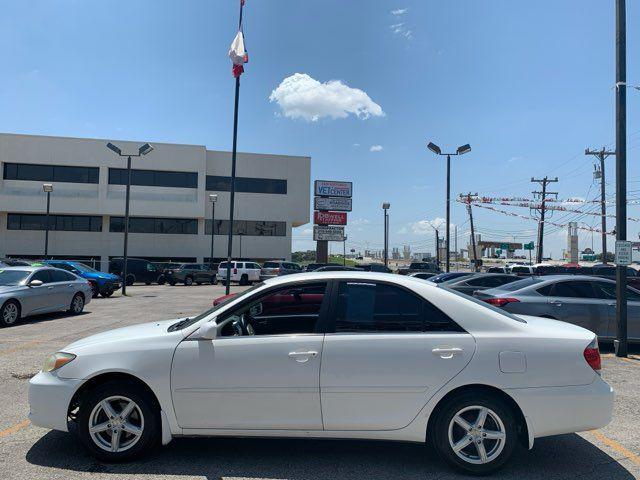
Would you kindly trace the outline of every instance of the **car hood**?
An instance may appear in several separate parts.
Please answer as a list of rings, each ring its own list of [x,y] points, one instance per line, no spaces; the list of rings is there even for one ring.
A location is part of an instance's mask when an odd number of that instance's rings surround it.
[[[2,285],[4,286],[0,286],[0,294],[11,292],[13,292],[17,290],[21,290],[26,288],[28,288],[23,285]]]
[[[81,349],[88,346],[94,346],[98,344],[102,344],[125,341],[142,341],[167,334],[167,328],[172,324],[182,319],[180,318],[156,322],[152,322],[135,325],[114,329],[83,338],[66,346],[63,351],[74,354],[74,350]]]
[[[92,273],[88,272],[81,275],[85,278],[92,279],[114,280],[119,280],[119,277],[116,275],[105,273],[99,272],[101,273]]]
[[[581,327],[565,322],[557,320],[541,317],[527,315],[513,314],[526,322],[529,327],[535,330],[536,337],[551,338],[584,339],[587,344],[594,339],[595,333]]]

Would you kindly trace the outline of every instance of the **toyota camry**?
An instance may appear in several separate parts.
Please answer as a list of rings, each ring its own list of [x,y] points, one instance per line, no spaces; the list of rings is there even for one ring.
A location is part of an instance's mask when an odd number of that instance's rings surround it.
[[[42,371],[29,382],[30,420],[36,425],[77,434],[81,443],[95,456],[108,462],[137,459],[154,447],[182,436],[240,436],[372,439],[428,443],[448,464],[470,473],[485,474],[504,466],[517,447],[532,448],[536,438],[598,428],[610,423],[614,392],[600,376],[600,355],[595,334],[583,328],[549,319],[511,314],[480,301],[412,277],[352,271],[302,274],[278,277],[262,282],[197,316],[131,326],[98,334],[71,344],[47,358]]]

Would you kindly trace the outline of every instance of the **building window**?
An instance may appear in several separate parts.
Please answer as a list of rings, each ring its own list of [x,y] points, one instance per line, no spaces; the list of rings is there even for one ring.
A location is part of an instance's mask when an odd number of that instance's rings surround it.
[[[49,230],[58,231],[102,232],[102,216],[67,215],[49,215]],[[25,214],[9,213],[7,221],[7,230],[46,230],[46,214]]]
[[[67,166],[34,164],[12,163],[4,163],[4,179],[9,180],[23,180],[40,181],[97,184],[99,180],[99,167],[89,167]]]
[[[130,217],[129,222],[129,232],[134,233],[178,234],[198,234],[198,224],[197,219],[145,217]],[[110,217],[110,232],[124,232],[124,217]]]
[[[250,177],[236,177],[236,192],[249,193],[282,194],[287,194],[287,180],[283,179],[249,178]],[[211,191],[231,191],[231,178],[227,176],[206,176],[206,190]]]
[[[131,169],[131,184],[141,186],[171,187],[180,188],[197,188],[198,178],[197,172],[159,171],[153,170],[149,170]],[[109,168],[109,184],[118,185],[126,185],[127,181],[127,169],[121,168]]]
[[[286,222],[280,221],[262,221],[240,220],[234,220],[234,235],[261,236],[286,236]],[[228,235],[229,231],[229,220],[215,220],[215,235]],[[211,220],[205,220],[205,234],[211,235]]]

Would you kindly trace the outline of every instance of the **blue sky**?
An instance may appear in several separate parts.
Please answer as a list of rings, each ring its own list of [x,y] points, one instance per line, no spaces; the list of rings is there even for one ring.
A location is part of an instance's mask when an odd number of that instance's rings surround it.
[[[585,147],[614,146],[614,1],[576,0],[527,2],[450,0],[446,1],[247,0],[245,26],[250,61],[241,82],[239,150],[312,156],[312,178],[354,180],[354,210],[350,215],[348,248],[382,247],[382,201],[391,202],[391,246],[411,245],[415,252],[433,249],[433,234],[424,223],[444,216],[444,160],[436,158],[424,147],[430,139],[446,149],[470,142],[473,152],[453,160],[452,193],[471,191],[482,194],[530,197],[530,176],[559,176],[559,196],[591,198],[599,191],[592,178],[592,159],[583,155]],[[3,54],[0,81],[0,131],[22,133],[202,144],[214,149],[231,149],[233,85],[227,51],[237,28],[238,0],[165,1],[0,0],[0,44]],[[475,223],[484,238],[534,240],[536,223],[476,209]],[[628,153],[630,198],[640,198],[640,168],[636,160],[640,151],[640,90],[628,90]],[[640,5],[628,1],[628,84],[639,85]],[[277,101],[270,101],[270,94],[296,72],[322,95],[311,100],[281,89]],[[563,229],[549,227],[545,254],[560,255],[566,241]],[[459,225],[459,246],[465,242],[468,225],[464,207],[452,204],[452,221]],[[312,248],[308,226],[294,230],[294,249]],[[614,172],[612,157],[607,171],[609,190],[613,194]],[[563,224],[579,215],[556,214],[553,220]],[[639,223],[629,222],[629,236],[637,240]],[[591,245],[591,233],[581,234],[581,248]],[[577,220],[597,225],[598,217],[586,216]],[[632,206],[628,215],[640,217],[640,208]]]

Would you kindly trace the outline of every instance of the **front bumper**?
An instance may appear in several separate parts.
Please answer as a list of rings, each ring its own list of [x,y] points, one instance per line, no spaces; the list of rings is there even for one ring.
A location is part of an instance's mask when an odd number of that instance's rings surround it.
[[[602,428],[611,422],[614,398],[613,389],[598,375],[594,382],[588,385],[575,386],[510,389],[506,390],[515,400],[522,410],[529,426],[533,431],[529,433],[531,438],[578,432]]]
[[[98,284],[99,289],[102,293],[102,291],[116,291],[121,288],[121,283],[118,281],[114,281],[108,280],[110,281],[104,281]]]
[[[67,416],[69,405],[74,394],[82,381],[79,379],[62,379],[51,373],[40,372],[30,380],[28,397],[30,410],[29,411],[29,419],[33,425],[63,431],[68,431],[67,422]]]

